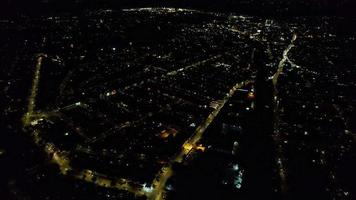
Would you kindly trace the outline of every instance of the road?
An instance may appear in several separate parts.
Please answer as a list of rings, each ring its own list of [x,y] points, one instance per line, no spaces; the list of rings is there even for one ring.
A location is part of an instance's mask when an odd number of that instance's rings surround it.
[[[61,174],[66,175],[70,175],[75,178],[87,181],[100,186],[110,188],[114,188],[134,193],[137,196],[146,196],[152,200],[160,200],[164,198],[165,192],[165,187],[168,180],[173,174],[172,164],[175,162],[182,163],[190,154],[190,152],[194,151],[203,135],[206,130],[232,96],[242,87],[252,82],[253,81],[243,81],[233,86],[224,98],[220,101],[218,105],[209,115],[204,122],[200,124],[190,138],[187,139],[183,144],[180,151],[171,161],[167,166],[163,167],[152,184],[153,187],[147,189],[146,187],[125,179],[114,179],[117,181],[112,183],[113,177],[109,178],[94,171],[86,169],[80,170],[76,170],[71,167],[71,162],[69,158],[68,153],[59,149],[53,143],[41,143],[42,138],[41,137],[40,130],[36,129],[32,132],[33,139],[36,144],[43,147],[47,155],[51,158],[51,162],[56,163],[58,166]],[[40,119],[45,119],[52,115],[56,111],[44,112],[39,112],[35,111],[36,100],[43,58],[47,56],[41,53],[37,58],[37,59],[31,91],[31,93],[29,97],[27,113],[23,116],[24,126],[35,125]],[[176,70],[166,74],[166,75],[170,76],[191,68],[199,66],[207,62],[221,57],[221,54],[213,57]],[[74,106],[80,106],[80,102],[63,109],[69,109]]]
[[[27,112],[24,117],[23,119],[23,123],[26,125],[29,125],[31,121],[31,118],[34,113],[35,108],[35,104],[38,90],[38,86],[40,78],[41,67],[42,65],[43,57],[47,57],[46,56],[45,54],[39,54],[37,57],[37,62],[35,68],[32,84],[31,92],[29,97],[28,100],[28,105]]]
[[[196,130],[191,137],[186,140],[182,146],[180,151],[177,156],[172,159],[168,166],[162,168],[160,172],[156,177],[152,184],[154,186],[152,193],[147,197],[151,200],[160,200],[164,199],[165,187],[167,181],[173,174],[172,163],[176,162],[180,163],[184,161],[195,148],[206,130],[225,105],[229,100],[235,93],[237,91],[244,86],[248,84],[252,83],[252,81],[245,81],[238,83],[231,88],[228,93],[223,99],[217,107],[217,108],[212,111],[206,119],[206,120],[202,122],[200,126],[198,126]]]
[[[294,43],[297,38],[297,35],[295,34],[293,34],[292,39],[290,43],[287,47],[283,52],[283,56],[279,63],[276,73],[273,75],[272,80],[273,84],[276,88],[277,85],[277,82],[280,75],[283,72],[285,63],[289,61],[288,55],[290,50],[295,46]]]
[[[43,148],[44,152],[47,154],[50,159],[50,162],[55,163],[59,168],[60,174],[66,175],[70,174],[72,177],[90,182],[103,187],[112,188],[123,190],[134,193],[137,196],[142,196],[147,194],[141,189],[143,188],[138,184],[125,179],[116,179],[116,183],[112,184],[112,179],[110,179],[105,176],[93,171],[87,169],[81,170],[75,170],[72,168],[68,154],[68,152],[60,150],[53,143],[47,142],[42,144],[42,139],[41,135],[40,130],[35,128],[31,134],[32,137],[35,144]],[[49,117],[54,115],[58,115],[58,110],[55,110],[47,112],[40,112],[36,111],[36,101],[41,70],[43,58],[48,57],[44,54],[40,54],[37,56],[37,60],[34,72],[30,96],[28,100],[27,113],[24,114],[23,119],[23,123],[24,127],[28,126],[35,125],[41,120],[47,119]],[[70,108],[74,106],[83,106],[80,102],[69,106],[64,109]]]
[[[218,55],[214,56],[210,58],[203,60],[197,62],[184,67],[180,68],[176,70],[171,71],[166,74],[168,76],[176,75],[177,73],[187,70],[191,68],[194,68],[202,65],[210,61],[213,61],[217,59],[222,57],[222,55]]]
[[[297,35],[293,34],[292,38],[289,45],[286,48],[283,52],[282,58],[279,63],[277,70],[272,77],[272,83],[274,88],[273,92],[274,108],[274,133],[273,138],[277,149],[276,150],[276,163],[281,183],[281,191],[283,195],[286,195],[288,189],[286,177],[286,171],[284,163],[285,160],[283,152],[283,147],[282,147],[280,135],[278,125],[279,127],[279,110],[278,89],[278,80],[279,76],[283,73],[284,67],[286,62],[290,62],[288,55],[290,51],[293,47],[295,47],[294,43],[297,39]]]

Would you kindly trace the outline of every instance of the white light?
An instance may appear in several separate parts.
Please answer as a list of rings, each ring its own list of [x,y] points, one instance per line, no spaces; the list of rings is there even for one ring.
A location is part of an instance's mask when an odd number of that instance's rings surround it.
[[[145,182],[143,185],[143,188],[142,188],[144,192],[145,192],[149,193],[153,191],[153,187],[152,186],[148,187]]]
[[[234,186],[238,189],[240,189],[241,188],[241,184],[237,184]]]
[[[171,185],[167,185],[166,189],[170,191],[174,190],[173,189],[173,186]]]
[[[239,168],[238,164],[234,164],[236,165],[233,165],[233,170],[238,171],[239,169]]]

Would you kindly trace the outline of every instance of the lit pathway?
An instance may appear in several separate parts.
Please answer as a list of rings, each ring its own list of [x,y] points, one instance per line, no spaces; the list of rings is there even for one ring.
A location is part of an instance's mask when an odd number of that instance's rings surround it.
[[[23,118],[23,122],[25,125],[29,125],[34,114],[36,98],[37,98],[38,87],[40,76],[41,69],[43,58],[47,56],[44,54],[40,54],[37,56],[37,60],[33,78],[31,91],[30,95],[28,99],[28,105],[27,112]]]
[[[279,63],[276,73],[274,74],[272,78],[273,84],[276,88],[279,76],[283,71],[285,63],[289,61],[288,54],[291,49],[295,46],[294,43],[294,42],[297,38],[297,35],[295,34],[293,34],[292,39],[290,43],[285,50],[284,50],[282,59]]]
[[[141,85],[145,83],[150,80],[155,80],[158,78],[163,79],[177,75],[179,73],[183,72],[192,68],[195,68],[200,67],[206,63],[212,61],[214,61],[222,57],[224,55],[220,54],[211,57],[207,59],[201,60],[188,65],[182,67],[178,69],[173,70],[163,74],[152,77],[152,78],[141,81],[139,85]],[[129,89],[135,85],[137,85],[137,83],[134,83],[123,88],[124,91],[128,89]],[[230,51],[223,53],[225,54],[229,52]]]
[[[166,182],[173,174],[172,163],[176,162],[181,163],[191,152],[196,150],[197,144],[208,127],[219,113],[231,97],[245,85],[252,83],[252,81],[244,81],[233,86],[224,98],[220,101],[218,106],[213,110],[207,118],[196,130],[191,137],[186,140],[182,146],[180,152],[171,160],[170,164],[162,169],[155,180],[152,184],[153,187],[148,188],[132,181],[120,178],[107,177],[107,176],[88,169],[77,170],[72,168],[70,159],[69,158],[69,152],[63,151],[59,149],[52,143],[43,143],[40,132],[37,128],[32,133],[34,142],[39,146],[43,147],[44,151],[50,158],[52,162],[58,165],[61,174],[65,175],[69,175],[75,178],[80,179],[107,188],[115,188],[119,190],[124,190],[133,193],[137,196],[146,196],[152,200],[159,200],[163,199]],[[31,93],[28,100],[28,109],[23,118],[23,122],[25,127],[38,124],[38,122],[56,114],[58,110],[47,112],[37,112],[35,109],[36,101],[42,63],[46,55],[40,54],[38,56],[31,88]],[[185,70],[199,66],[207,62],[222,57],[219,55],[190,65],[167,74],[169,76]],[[69,106],[62,109],[67,109],[74,105]],[[74,106],[78,106],[76,103]]]
[[[290,62],[288,55],[290,51],[294,46],[294,43],[297,38],[297,34],[293,34],[290,44],[287,47],[283,52],[283,56],[279,63],[277,70],[273,76],[272,77],[272,83],[274,87],[273,95],[274,101],[274,133],[273,138],[275,142],[277,150],[276,151],[276,160],[279,174],[281,183],[281,188],[282,194],[286,194],[287,192],[286,170],[284,164],[283,148],[282,148],[280,135],[278,127],[279,123],[279,107],[278,92],[277,87],[278,79],[281,73],[283,73],[284,67],[286,62]]]
[[[156,179],[152,182],[153,188],[152,194],[147,197],[152,200],[160,200],[164,199],[164,192],[166,183],[169,178],[173,175],[172,164],[175,162],[181,163],[190,153],[192,151],[194,151],[199,141],[208,127],[219,113],[228,101],[235,93],[237,91],[244,86],[248,84],[252,83],[252,81],[243,81],[245,82],[238,83],[231,88],[229,92],[220,103],[217,108],[213,110],[202,124],[198,127],[191,137],[186,140],[182,146],[181,150],[175,158],[173,158],[169,165],[161,169],[161,173],[158,174]]]
[[[222,57],[222,55],[217,55],[215,56],[214,56],[210,58],[203,60],[197,62],[184,67],[178,69],[167,73],[166,75],[170,76],[175,75],[180,72],[190,69],[190,68],[194,68],[202,65],[210,61],[214,61],[215,60]]]
[[[140,185],[129,180],[116,178],[114,182],[106,176],[98,173],[94,171],[87,169],[79,170],[73,169],[70,163],[69,154],[68,152],[60,150],[52,143],[47,142],[43,144],[40,131],[35,128],[31,134],[33,138],[34,143],[39,146],[43,148],[44,152],[48,155],[52,162],[58,165],[60,174],[66,175],[70,175],[75,178],[83,180],[103,187],[112,188],[123,190],[134,193],[137,196],[142,196],[147,195]],[[39,112],[35,110],[36,106],[36,101],[40,76],[41,68],[43,59],[47,57],[45,54],[38,54],[37,60],[32,83],[31,92],[28,100],[27,113],[24,114],[23,119],[23,123],[24,127],[35,125],[40,121],[45,119],[50,116],[58,114],[58,110],[47,112]]]

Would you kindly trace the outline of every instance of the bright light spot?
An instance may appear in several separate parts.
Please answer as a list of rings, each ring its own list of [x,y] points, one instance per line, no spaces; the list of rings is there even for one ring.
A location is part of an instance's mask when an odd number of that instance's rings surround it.
[[[205,147],[204,146],[203,147],[201,143],[200,145],[196,147],[196,149],[201,151],[204,152],[205,151]]]
[[[143,185],[143,191],[149,193],[153,191],[153,187],[151,186],[148,187],[145,182]]]
[[[33,120],[35,121],[31,121],[31,125],[34,126],[38,124],[38,120]]]
[[[184,150],[187,152],[189,152],[193,147],[193,145],[189,143],[185,143],[183,146]]]
[[[173,186],[171,185],[167,185],[166,188],[166,190],[171,191],[173,190]]]
[[[254,99],[255,98],[255,94],[253,92],[249,92],[247,97],[249,98],[247,99]]]
[[[238,175],[234,180],[234,184],[237,189],[240,189],[242,185],[242,178],[243,172],[241,171],[239,171]]]
[[[238,164],[234,164],[236,165],[233,165],[233,170],[238,171],[239,169],[239,168]]]

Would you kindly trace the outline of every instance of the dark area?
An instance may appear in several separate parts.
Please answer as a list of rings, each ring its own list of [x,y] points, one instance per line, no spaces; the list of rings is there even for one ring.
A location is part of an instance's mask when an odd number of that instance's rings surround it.
[[[0,199],[9,200],[119,199],[178,200],[203,199],[209,200],[258,199],[291,200],[309,199],[336,200],[356,200],[356,92],[356,21],[353,1],[311,0],[287,1],[224,0],[171,1],[55,0],[28,1],[8,0],[1,3],[0,26],[0,117]]]
[[[217,1],[213,0],[136,0],[123,0],[119,1],[111,0],[33,0],[29,1],[23,0],[4,0],[1,4],[2,12],[1,16],[8,16],[12,14],[18,15],[23,13],[35,15],[50,15],[54,13],[67,13],[80,12],[84,10],[99,9],[114,9],[138,7],[168,7],[187,8],[214,11],[217,12],[236,12],[242,14],[258,15],[277,16],[355,16],[355,12],[353,12],[356,5],[355,1],[351,0],[336,1],[332,0],[325,0],[321,1],[317,0],[273,0],[269,1],[251,0],[221,0]]]

